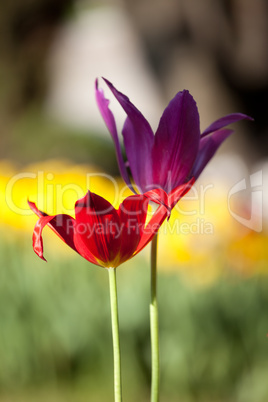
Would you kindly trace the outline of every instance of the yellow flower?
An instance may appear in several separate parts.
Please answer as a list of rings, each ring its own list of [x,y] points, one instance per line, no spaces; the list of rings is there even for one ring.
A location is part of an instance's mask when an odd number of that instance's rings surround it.
[[[29,165],[19,172],[9,162],[2,162],[0,165],[0,192],[2,203],[1,223],[17,229],[28,230],[32,231],[32,229],[35,219],[32,212],[29,208],[27,202],[28,198],[39,205],[41,210],[45,210],[51,214],[59,212],[68,214],[73,210],[73,206],[76,200],[84,196],[88,188],[94,189],[95,193],[103,194],[115,207],[121,203],[123,197],[130,194],[130,190],[125,190],[125,186],[121,180],[116,180],[103,172],[95,166],[79,165],[73,165],[66,161],[52,160],[45,162]]]

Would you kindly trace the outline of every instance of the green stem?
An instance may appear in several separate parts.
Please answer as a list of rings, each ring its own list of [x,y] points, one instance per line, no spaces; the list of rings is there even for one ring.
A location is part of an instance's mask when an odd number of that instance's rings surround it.
[[[151,402],[159,402],[159,331],[158,316],[157,293],[157,236],[156,234],[152,241],[151,246],[151,292],[150,315],[151,339],[152,378],[151,376]]]
[[[114,364],[114,402],[121,402],[122,400],[121,372],[120,351],[119,332],[118,309],[117,295],[116,278],[116,268],[108,268],[109,275],[110,297],[111,311],[112,333],[113,342]]]

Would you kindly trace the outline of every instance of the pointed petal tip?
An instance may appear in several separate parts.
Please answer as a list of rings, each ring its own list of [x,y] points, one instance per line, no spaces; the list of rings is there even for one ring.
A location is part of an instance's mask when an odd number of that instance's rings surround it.
[[[190,94],[189,90],[185,89],[182,89],[184,90],[177,92],[180,93],[189,95],[193,98],[194,97]]]
[[[106,78],[102,76],[101,75],[101,79],[110,87],[113,87],[113,84]],[[95,86],[99,87],[98,86],[99,82],[97,81],[99,81],[97,77],[95,80]]]
[[[245,119],[250,121],[254,121],[256,120],[252,117],[247,115],[245,115]]]
[[[101,78],[105,81],[107,85],[112,85],[112,83],[106,78],[102,76]]]
[[[96,78],[95,81],[95,90],[98,91],[98,78]]]
[[[108,86],[112,86],[113,88],[113,84],[106,78],[102,76],[100,77]],[[98,87],[99,81],[98,76],[95,80],[95,86]]]
[[[245,120],[254,121],[254,118],[250,116],[243,113],[234,113],[229,116],[232,116],[237,117],[237,120],[233,121],[235,122],[241,120]]]
[[[106,78],[102,76],[101,78],[102,78],[107,85],[111,91],[113,90],[117,90],[116,89],[112,83]]]
[[[41,256],[37,254],[39,258],[43,260],[43,261],[47,263],[47,261],[45,257],[43,256]]]
[[[168,222],[171,216],[171,209],[169,206],[167,209],[167,220]]]
[[[33,202],[28,199],[30,198],[27,198],[27,202],[31,209],[32,206],[36,206],[37,205]]]
[[[231,124],[235,123],[239,121],[244,120],[254,121],[254,118],[245,114],[241,113],[232,113],[220,118],[215,121],[205,129],[201,135],[201,137],[203,137],[209,134],[225,127]]]
[[[47,263],[47,261],[43,254],[43,252],[39,253],[41,252],[37,250],[36,251],[34,247],[34,251],[39,258]]]
[[[91,190],[87,190],[86,194],[82,197],[78,199],[75,203],[75,208],[82,207],[86,206],[84,205],[86,204],[87,206],[89,199],[90,201],[91,195],[92,194],[94,194],[89,191]]]
[[[28,199],[27,202],[31,210],[38,216],[39,216],[39,218],[43,216],[44,216],[48,215],[46,213],[42,211],[37,208],[36,204]]]

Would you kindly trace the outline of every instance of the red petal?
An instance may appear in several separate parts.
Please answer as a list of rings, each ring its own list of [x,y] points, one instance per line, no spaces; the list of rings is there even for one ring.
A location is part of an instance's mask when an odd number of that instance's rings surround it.
[[[118,212],[119,217],[121,226],[121,234],[120,261],[118,265],[132,257],[135,252],[137,247],[139,243],[143,232],[146,219],[149,200],[143,195],[135,195],[126,198],[120,205]]]
[[[43,212],[39,210],[33,202],[27,201],[30,207],[40,218],[36,224],[34,229],[33,236],[33,246],[34,250],[38,256],[44,260],[43,252],[42,229],[47,225],[56,233],[58,237],[74,250],[89,261],[96,264],[97,262],[93,255],[88,252],[86,256],[79,251],[74,242],[74,230],[76,223],[75,219],[68,215],[62,214],[58,215],[50,216]]]
[[[94,193],[88,192],[84,197],[77,201],[75,208],[76,219],[75,236],[75,245],[81,254],[88,251],[94,255],[99,264],[107,267],[110,266],[118,255],[120,248],[120,236],[118,236],[118,231],[120,231],[120,223],[117,212],[114,208],[108,201]]]
[[[40,218],[37,222],[34,228],[32,240],[33,240],[33,248],[35,252],[39,257],[45,261],[47,261],[46,260],[43,255],[43,248],[42,231],[45,226],[55,217],[53,216],[48,216],[48,215]]]
[[[179,186],[172,191],[168,196],[168,204],[169,208],[168,210],[164,205],[161,205],[154,214],[149,222],[146,226],[144,230],[139,244],[138,245],[135,255],[139,252],[151,241],[154,236],[158,231],[160,227],[166,218],[169,217],[169,210],[172,210],[179,200],[189,191],[193,184],[195,180],[193,177],[188,183]]]
[[[75,220],[71,216],[64,214],[59,215],[55,215],[50,219],[44,220],[45,224],[43,227],[47,224],[65,243],[76,251],[77,251],[73,241],[74,234],[74,230]],[[41,218],[50,216],[49,215],[39,210],[33,202],[28,201],[28,203],[33,212],[37,214]]]
[[[165,207],[167,210],[167,215],[169,218],[171,211],[169,204],[169,197],[167,193],[162,189],[161,188],[157,188],[144,193],[144,196],[148,198],[149,200],[161,205],[165,206]]]
[[[172,210],[180,199],[190,190],[193,185],[195,181],[195,178],[192,178],[191,180],[186,183],[181,185],[177,187],[173,190],[171,192],[168,196],[168,203],[171,210]]]
[[[44,212],[40,211],[36,206],[36,204],[28,200],[28,204],[33,212],[38,216],[41,218],[43,216],[49,216]]]
[[[136,251],[135,255],[141,251],[152,239],[154,236],[158,231],[160,227],[166,218],[168,214],[168,212],[166,208],[162,205],[161,205],[154,214],[150,221],[149,222],[144,229],[142,236],[138,245]]]

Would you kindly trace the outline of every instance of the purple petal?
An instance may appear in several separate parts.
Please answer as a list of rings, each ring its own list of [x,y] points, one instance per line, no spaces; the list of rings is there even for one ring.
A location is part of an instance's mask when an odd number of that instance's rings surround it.
[[[115,120],[113,115],[109,108],[109,100],[105,98],[102,90],[98,88],[98,81],[96,78],[95,85],[95,93],[97,104],[99,108],[100,112],[107,127],[110,132],[114,142],[119,169],[122,177],[128,186],[132,188],[128,175],[125,163],[124,162],[120,145],[116,125]]]
[[[146,192],[150,186],[152,181],[151,177],[152,177],[151,153],[149,147],[145,151],[142,144],[138,139],[135,128],[128,116],[125,121],[124,126],[122,132],[124,138],[124,142],[126,153],[128,159],[129,165],[134,181],[136,185],[142,192]]]
[[[191,177],[194,177],[196,180],[207,164],[211,159],[214,155],[217,150],[224,140],[229,137],[229,135],[233,133],[233,130],[229,129],[222,129],[215,132],[209,136],[202,137],[200,141],[198,154],[191,173]]]
[[[203,137],[209,134],[226,126],[233,123],[244,119],[253,121],[254,119],[251,117],[241,113],[234,113],[225,116],[219,119],[214,122],[202,133],[201,137]]]
[[[155,142],[153,150],[153,176],[154,184],[159,185],[168,193],[180,184],[184,182],[191,170],[197,155],[200,137],[199,116],[196,103],[188,91],[184,90],[176,95],[171,101],[165,110],[161,118],[155,137]]]
[[[127,117],[123,130],[123,134],[126,153],[135,184],[144,191],[146,190],[146,186],[151,176],[151,155],[154,139],[154,134],[148,122],[141,113],[129,100],[125,95],[116,90],[116,89],[108,80],[104,79],[104,80],[126,113]]]

